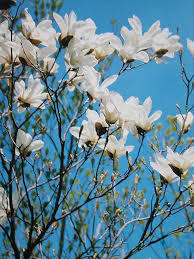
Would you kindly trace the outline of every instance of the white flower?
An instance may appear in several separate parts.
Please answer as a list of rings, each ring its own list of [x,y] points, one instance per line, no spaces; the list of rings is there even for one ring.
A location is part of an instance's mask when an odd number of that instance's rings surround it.
[[[9,199],[5,190],[3,189],[5,188],[0,187],[0,225],[3,224],[5,224],[8,219],[8,216],[10,212],[10,208]],[[21,196],[20,193],[21,192],[16,189],[16,190],[13,194],[12,198],[13,208],[15,210],[17,210],[20,200]]]
[[[168,182],[174,182],[179,180],[179,177],[175,174],[171,168],[168,163],[168,160],[163,157],[160,153],[155,153],[154,157],[156,162],[150,162],[150,164],[154,170],[158,171],[163,178]]]
[[[56,59],[55,58],[51,58],[47,57],[43,59],[43,63],[42,70],[48,75],[55,75],[53,74],[57,73],[59,66],[56,62]]]
[[[113,53],[113,52],[115,49],[111,43],[113,41],[117,39],[117,37],[112,33],[95,34],[95,31],[92,35],[92,33],[88,34],[82,36],[82,38],[80,42],[81,47],[83,50],[87,50],[87,53],[89,53],[95,56],[95,57],[99,62],[103,60],[106,56],[108,56]]]
[[[107,130],[108,126],[108,125],[105,120],[105,118],[103,114],[100,114],[100,117],[96,111],[88,109],[86,112],[86,116],[87,116],[89,122],[91,122],[95,125],[95,129],[97,134],[99,137],[105,134]]]
[[[117,158],[122,156],[126,154],[127,153],[131,152],[134,148],[134,146],[125,146],[126,140],[126,136],[124,136],[118,141],[116,137],[112,135],[111,134],[108,138],[108,142],[106,145],[106,140],[104,139],[100,139],[98,145],[101,149],[105,149],[110,157],[111,158]]]
[[[31,41],[32,43],[36,45],[43,44],[44,46],[55,45],[55,43],[56,31],[53,29],[51,20],[44,20],[40,22],[37,26],[32,18],[32,16],[28,13],[28,9],[26,8],[24,12],[25,17],[26,19],[24,20],[23,18],[22,23],[22,31],[25,37]]]
[[[191,53],[193,57],[194,55],[194,41],[191,41],[188,37],[187,42],[187,47]]]
[[[105,34],[95,35],[95,40],[94,38],[95,44],[93,52],[95,56],[98,61],[101,61],[106,57],[110,55],[114,52],[115,48],[112,46],[111,42],[116,36],[114,34],[110,33],[103,33]]]
[[[88,54],[88,50],[86,49],[82,49],[80,40],[74,39],[72,40],[71,40],[66,49],[66,53],[64,59],[67,64],[71,67],[76,69],[85,66],[89,66],[93,67],[97,65],[98,64],[98,60],[93,56],[95,55]]]
[[[10,210],[9,201],[7,195],[5,191],[1,186],[0,189],[0,224],[4,224],[7,220],[7,214],[8,214]]]
[[[154,52],[156,63],[158,63],[158,64],[162,62],[167,63],[167,61],[163,58],[166,57],[173,58],[174,56],[174,52],[178,51],[182,49],[182,45],[180,44],[179,39],[180,39],[178,35],[174,35],[170,37],[169,37],[171,34],[168,29],[169,28],[165,28],[159,33],[153,37],[152,42],[152,48]]]
[[[191,147],[186,150],[183,154],[176,153],[172,151],[168,146],[167,148],[167,154],[166,158],[170,167],[172,168],[173,172],[180,176],[182,175],[180,174],[185,174],[189,168],[193,167],[194,165],[194,147]]]
[[[26,133],[22,130],[19,129],[17,133],[16,143],[17,147],[15,149],[15,153],[18,157],[21,153],[22,154],[26,157],[30,155],[31,153],[32,152],[40,150],[43,147],[44,143],[43,141],[39,140],[32,141],[32,136],[30,134]]]
[[[65,63],[66,67],[66,70],[68,74],[69,78],[67,81],[67,86],[69,91],[74,91],[75,88],[79,88],[79,83],[85,80],[82,70],[82,68],[76,69],[72,69],[70,65],[69,66],[67,62]]]
[[[107,122],[113,124],[120,119],[120,115],[122,107],[125,105],[124,101],[122,97],[119,93],[113,92],[109,92],[109,94],[108,94],[102,98],[102,102],[100,105],[101,112],[103,113]]]
[[[9,40],[11,39],[7,36],[10,36],[10,33],[8,25],[8,21],[7,19],[1,23],[0,24],[0,41],[4,41],[5,39]]]
[[[45,106],[42,100],[47,98],[47,93],[43,93],[44,87],[41,83],[40,79],[33,79],[33,77],[31,74],[28,80],[28,86],[29,87],[25,88],[25,82],[22,80],[18,82],[15,83],[16,99],[18,102],[18,112],[20,113],[24,111],[25,111],[26,108],[31,107],[40,107],[38,108],[43,109],[45,108]]]
[[[139,60],[143,62],[148,62],[149,60],[149,56],[147,52],[147,49],[151,47],[151,41],[154,36],[159,32],[160,26],[160,22],[158,21],[154,23],[151,27],[148,32],[146,32],[143,36],[142,31],[142,26],[141,22],[138,17],[137,18],[134,14],[133,18],[129,18],[128,21],[131,26],[133,30],[128,30],[128,28],[124,26],[121,29],[121,35],[124,40],[124,45],[117,37],[117,41],[115,38],[111,41],[113,45],[118,51],[120,56],[124,63],[130,63],[134,61],[135,60]]]
[[[180,114],[176,115],[176,119],[178,123],[180,125],[181,131],[182,129],[184,133],[187,133],[189,130],[193,122],[194,118],[194,117],[191,112],[189,112],[185,115],[186,114]]]
[[[12,47],[14,51],[16,51],[18,57],[23,65],[26,65],[34,67],[40,69],[38,62],[42,61],[46,58],[55,53],[57,49],[55,44],[52,44],[52,42],[47,46],[42,48],[38,48],[38,47],[34,45],[28,40],[20,33],[16,38],[14,41],[9,43],[8,46]]]
[[[82,123],[82,127],[71,127],[70,129],[70,133],[79,140],[78,145],[80,147],[86,147],[86,146],[90,147],[93,145],[97,144],[98,140],[99,140],[99,136],[98,136],[96,131],[95,124],[91,122],[88,122],[84,120]]]
[[[94,102],[103,98],[104,96],[108,94],[108,90],[107,87],[115,82],[118,77],[117,75],[114,75],[107,78],[102,82],[101,86],[99,86],[101,77],[100,73],[95,70],[95,69],[91,67],[86,66],[84,67],[83,68],[83,73],[85,77],[85,81],[81,84],[81,89],[87,92],[89,96],[92,100]]]
[[[72,11],[69,16],[66,14],[65,13],[64,19],[58,14],[57,13],[53,13],[53,16],[61,31],[61,33],[59,37],[59,41],[61,45],[65,48],[66,48],[73,37],[79,38],[86,33],[89,34],[95,30],[96,28],[95,24],[94,23],[91,19],[87,19],[86,21],[77,21],[77,19],[76,14]]]
[[[105,120],[104,116],[101,113],[100,117],[97,112],[93,110],[88,109],[86,112],[86,116],[88,119],[88,121],[84,120],[82,123],[82,127],[71,127],[70,132],[71,134],[79,140],[78,146],[80,147],[87,146],[96,145],[99,140],[99,138],[107,132],[108,125]]]
[[[155,120],[159,119],[162,113],[161,111],[157,111],[149,117],[148,117],[152,107],[152,101],[150,97],[147,98],[142,105],[139,102],[138,98],[132,97],[130,97],[126,102],[125,112],[123,110],[120,117],[121,119],[120,125],[121,123],[123,128],[128,128],[134,136],[138,139],[139,139],[141,135],[143,135],[151,130],[152,130],[153,126],[152,124]]]
[[[14,59],[15,65],[17,65],[21,64],[17,56],[18,53],[16,45],[13,44],[15,43],[4,41],[6,42],[0,42],[0,65],[4,65],[4,70],[7,70],[10,64],[12,64],[12,63]]]

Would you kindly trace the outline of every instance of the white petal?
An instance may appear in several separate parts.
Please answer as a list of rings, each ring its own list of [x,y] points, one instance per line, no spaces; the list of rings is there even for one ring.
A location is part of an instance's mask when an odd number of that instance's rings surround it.
[[[156,111],[155,113],[151,115],[149,119],[150,123],[151,123],[160,118],[162,114],[162,112],[160,111]]]
[[[28,150],[32,152],[35,151],[39,150],[44,146],[44,142],[40,140],[36,140],[32,142],[29,147]]]
[[[101,88],[105,88],[112,84],[117,80],[118,76],[119,75],[113,75],[105,79],[101,85]]]

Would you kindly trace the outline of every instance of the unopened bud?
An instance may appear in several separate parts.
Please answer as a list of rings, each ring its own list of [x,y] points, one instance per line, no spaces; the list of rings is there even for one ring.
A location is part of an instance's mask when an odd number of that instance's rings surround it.
[[[106,172],[100,175],[100,183],[102,184],[108,173],[108,171],[104,171]]]
[[[145,165],[146,165],[145,158],[143,156],[141,159],[141,162]]]
[[[48,163],[50,164],[48,165],[50,170],[51,166],[52,168],[53,162],[52,161]]]
[[[188,138],[187,141],[190,146],[194,141],[194,137],[192,138]]]
[[[49,94],[47,96],[48,102],[49,105],[52,101],[51,97]]]
[[[118,217],[116,216],[120,216],[120,209],[117,209],[115,212],[115,216]]]
[[[130,156],[128,159],[128,163],[131,165],[132,164],[132,160]]]
[[[135,178],[135,182],[134,180],[135,185],[137,185],[139,181],[139,177],[136,173]]]
[[[159,138],[158,137],[158,130],[156,130],[155,133],[155,139]]]
[[[55,222],[53,222],[52,228],[55,229],[56,229],[58,224],[56,220]]]
[[[111,179],[113,182],[117,179],[117,176],[112,174]]]
[[[35,154],[34,158],[34,162],[38,157],[38,154]]]
[[[156,149],[154,145],[152,144],[154,143],[150,143],[150,147],[155,151]]]
[[[134,169],[133,167],[133,172],[135,172],[138,168],[138,167],[137,165]]]

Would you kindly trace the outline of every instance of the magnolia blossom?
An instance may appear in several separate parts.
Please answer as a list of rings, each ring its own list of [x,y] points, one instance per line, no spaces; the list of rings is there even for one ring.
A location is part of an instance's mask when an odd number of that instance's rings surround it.
[[[95,125],[94,123],[90,122],[84,120],[82,123],[82,127],[71,127],[70,129],[70,133],[79,140],[78,145],[80,147],[87,147],[85,146],[92,147],[90,146],[95,145],[98,143],[99,137],[97,134],[96,130]]]
[[[116,38],[116,36],[114,34],[110,33],[103,33],[105,34],[95,35],[94,39],[95,41],[95,45],[92,52],[95,56],[98,61],[101,61],[106,57],[110,55],[114,52],[115,49],[111,43],[112,39]]]
[[[22,80],[18,82],[15,83],[15,89],[16,97],[15,97],[18,102],[18,112],[20,113],[24,111],[25,111],[26,108],[31,107],[37,107],[41,109],[44,109],[45,107],[43,100],[47,98],[47,93],[43,93],[44,87],[41,83],[40,79],[33,79],[33,77],[31,74],[28,81],[28,86],[29,87],[25,88],[25,82]]]
[[[93,33],[82,35],[82,37],[80,41],[80,47],[88,53],[94,55],[98,62],[102,61],[105,57],[111,55],[114,51],[115,49],[111,42],[117,39],[117,37],[112,33],[108,33],[96,34],[95,31]]]
[[[177,35],[170,36],[171,34],[167,28],[164,29],[160,31],[162,32],[156,34],[153,38],[152,41],[152,48],[154,52],[156,63],[160,63],[162,62],[167,63],[167,62],[164,57],[174,58],[174,52],[178,51],[182,49],[182,46],[179,41],[179,36]]]
[[[34,141],[32,140],[32,136],[30,134],[26,133],[22,130],[19,129],[17,133],[16,144],[15,153],[18,157],[21,153],[22,154],[26,157],[30,155],[31,153],[32,152],[40,150],[43,147],[44,143],[44,142],[40,140],[36,140]]]
[[[0,24],[0,42],[1,42],[7,39],[8,40],[10,40],[10,32],[8,24],[8,20],[7,19],[1,23]]]
[[[53,16],[61,31],[61,33],[59,36],[59,41],[61,45],[65,48],[67,47],[72,38],[77,37],[75,38],[80,38],[81,36],[85,34],[89,34],[95,30],[96,28],[95,24],[94,23],[91,19],[87,19],[86,21],[77,21],[77,19],[76,14],[72,11],[69,16],[66,14],[65,13],[64,19],[58,14],[57,13],[53,13]]]
[[[17,65],[20,63],[18,58],[17,57],[18,51],[16,45],[12,42],[10,41],[11,37],[13,41],[15,41],[17,37],[15,33],[14,35],[14,32],[12,32],[12,36],[9,29],[8,22],[8,20],[6,20],[1,23],[0,24],[0,65],[4,65],[4,70],[7,70],[10,64],[12,64],[14,60],[14,64]]]
[[[159,32],[160,28],[160,22],[158,21],[154,23],[148,31],[143,36],[142,31],[142,25],[140,19],[134,15],[133,18],[129,18],[128,21],[130,25],[132,28],[132,30],[130,30],[126,27],[124,25],[121,29],[121,35],[124,40],[124,45],[118,38],[117,40],[113,39],[112,42],[113,46],[118,50],[120,56],[124,63],[130,63],[134,61],[135,60],[139,60],[144,62],[148,62],[149,60],[149,56],[147,52],[148,48],[152,47],[151,46],[151,41],[154,36]]]
[[[107,122],[113,124],[117,122],[120,118],[121,111],[123,106],[125,105],[122,97],[119,93],[113,92],[108,92],[110,93],[106,95],[102,98],[102,102],[100,105],[101,112],[103,113]]]
[[[56,52],[57,48],[56,49],[56,44],[51,44],[45,47],[41,48],[39,48],[33,44],[28,40],[20,33],[19,33],[12,42],[8,42],[7,45],[13,49],[13,51],[17,54],[15,54],[19,59],[22,64],[34,67],[40,69],[40,65],[38,63],[46,58],[47,58]]]
[[[76,68],[75,69],[85,66],[89,66],[93,67],[97,65],[98,64],[98,60],[95,57],[95,56],[90,53],[89,55],[87,49],[82,49],[81,45],[80,40],[75,39],[71,40],[71,41],[66,49],[66,53],[64,59],[67,64],[72,68]]]
[[[158,171],[160,174],[168,183],[178,181],[179,179],[179,177],[174,173],[172,169],[169,165],[168,163],[169,163],[167,159],[166,159],[159,153],[155,153],[154,158],[155,156],[155,162],[150,162],[150,164],[154,170]]]
[[[72,68],[67,62],[65,63],[67,74],[68,72],[69,79],[65,82],[68,82],[67,86],[69,91],[74,91],[75,88],[79,88],[79,83],[84,81],[85,79],[84,74],[83,76],[82,68],[76,69],[72,69]]]
[[[78,145],[79,147],[83,147],[87,146],[96,145],[98,142],[101,136],[105,134],[107,131],[108,125],[105,120],[103,115],[102,114],[99,116],[96,111],[87,109],[86,115],[88,119],[88,121],[84,120],[82,123],[82,127],[71,127],[70,129],[70,133],[79,140]]]
[[[22,31],[25,37],[30,40],[33,44],[38,45],[41,43],[42,44],[46,46],[53,45],[55,45],[55,42],[56,32],[52,26],[52,21],[50,20],[44,20],[40,22],[36,27],[36,25],[31,15],[29,14],[28,9],[27,7],[24,12],[24,14],[26,19],[23,19],[22,22]]]
[[[51,58],[47,57],[43,59],[43,64],[42,69],[46,74],[51,76],[55,74],[56,73],[57,73],[59,66],[56,62],[56,59],[55,58]]]
[[[106,95],[108,94],[108,90],[107,87],[115,82],[118,77],[117,75],[114,75],[107,78],[102,82],[101,86],[99,86],[101,77],[101,74],[91,67],[86,66],[84,67],[83,68],[83,73],[85,77],[85,81],[81,84],[81,89],[87,92],[89,96],[92,100],[94,102],[97,100],[101,99]]]
[[[108,137],[108,141],[107,144],[105,139],[100,139],[98,145],[101,149],[105,149],[110,157],[111,158],[117,158],[122,156],[126,154],[126,153],[130,153],[134,148],[134,146],[125,146],[126,140],[126,136],[123,136],[120,140],[116,140],[118,139],[113,135],[111,135]]]
[[[18,51],[14,48],[16,46],[13,43],[5,41],[6,42],[0,42],[0,65],[4,65],[4,70],[7,70],[10,64],[11,65],[13,63],[13,59],[16,66],[20,64],[20,62],[17,56]]]
[[[5,224],[8,219],[9,214],[10,212],[10,208],[9,199],[5,190],[3,189],[5,188],[0,187],[0,225]],[[16,190],[13,194],[12,198],[13,208],[15,210],[17,210],[20,200],[21,196],[19,191],[16,188]]]
[[[108,126],[108,125],[105,120],[105,118],[103,114],[100,114],[100,117],[96,111],[88,109],[86,112],[86,116],[87,116],[89,122],[91,122],[95,125],[95,129],[98,136],[100,137],[106,133]]]
[[[186,150],[183,154],[176,153],[172,151],[168,146],[167,149],[167,154],[166,158],[170,167],[172,168],[173,172],[179,176],[186,173],[188,169],[194,166],[194,147],[191,147]]]
[[[147,98],[142,105],[139,102],[138,98],[132,97],[126,101],[125,111],[122,111],[121,116],[120,115],[121,119],[120,125],[121,123],[123,128],[128,128],[134,136],[135,136],[138,140],[142,134],[143,135],[151,130],[152,130],[153,126],[152,124],[155,120],[159,119],[162,113],[161,111],[157,111],[149,117],[148,117],[152,107],[152,101],[150,97]]]
[[[187,47],[191,53],[193,57],[194,55],[194,41],[191,41],[188,37],[187,42]]]
[[[184,133],[187,133],[189,130],[193,122],[194,118],[191,112],[189,112],[185,115],[186,114],[180,114],[176,115],[176,119],[178,123],[180,125],[181,131],[182,129]]]

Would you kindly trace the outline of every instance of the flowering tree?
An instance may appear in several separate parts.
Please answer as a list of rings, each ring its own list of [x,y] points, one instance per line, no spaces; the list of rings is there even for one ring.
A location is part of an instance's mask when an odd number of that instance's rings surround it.
[[[166,255],[173,251],[164,243],[167,237],[176,238],[184,233],[184,239],[193,230],[191,214],[193,205],[194,185],[190,169],[194,166],[194,155],[193,138],[186,139],[193,121],[191,98],[193,75],[188,75],[182,61],[184,52],[178,35],[173,35],[157,21],[144,34],[140,19],[135,16],[128,19],[129,27],[121,26],[120,35],[109,33],[97,34],[93,19],[78,20],[74,12],[60,16],[52,7],[51,18],[37,22],[27,9],[23,10],[21,2],[12,12],[8,11],[1,12],[0,37],[0,58],[1,72],[0,76],[1,104],[0,159],[1,163],[0,180],[0,212],[1,256],[7,258],[11,256],[29,258],[118,258],[128,258],[148,247],[160,242],[165,249]],[[186,92],[186,98],[184,111],[177,105],[177,116],[167,118],[169,125],[163,131],[161,123],[155,124],[160,119],[162,111],[152,111],[152,99],[148,96],[142,104],[138,97],[130,96],[125,100],[118,92],[110,90],[112,84],[118,84],[121,75],[140,66],[149,66],[149,62],[155,62],[157,67],[162,62],[167,63],[168,58],[173,58],[176,51],[182,71],[181,76]],[[107,76],[112,60],[120,57],[120,67],[114,75]],[[147,144],[153,156],[143,155],[142,148]],[[188,48],[194,56],[194,42],[188,39]],[[132,138],[137,140],[135,145],[129,145]]]

